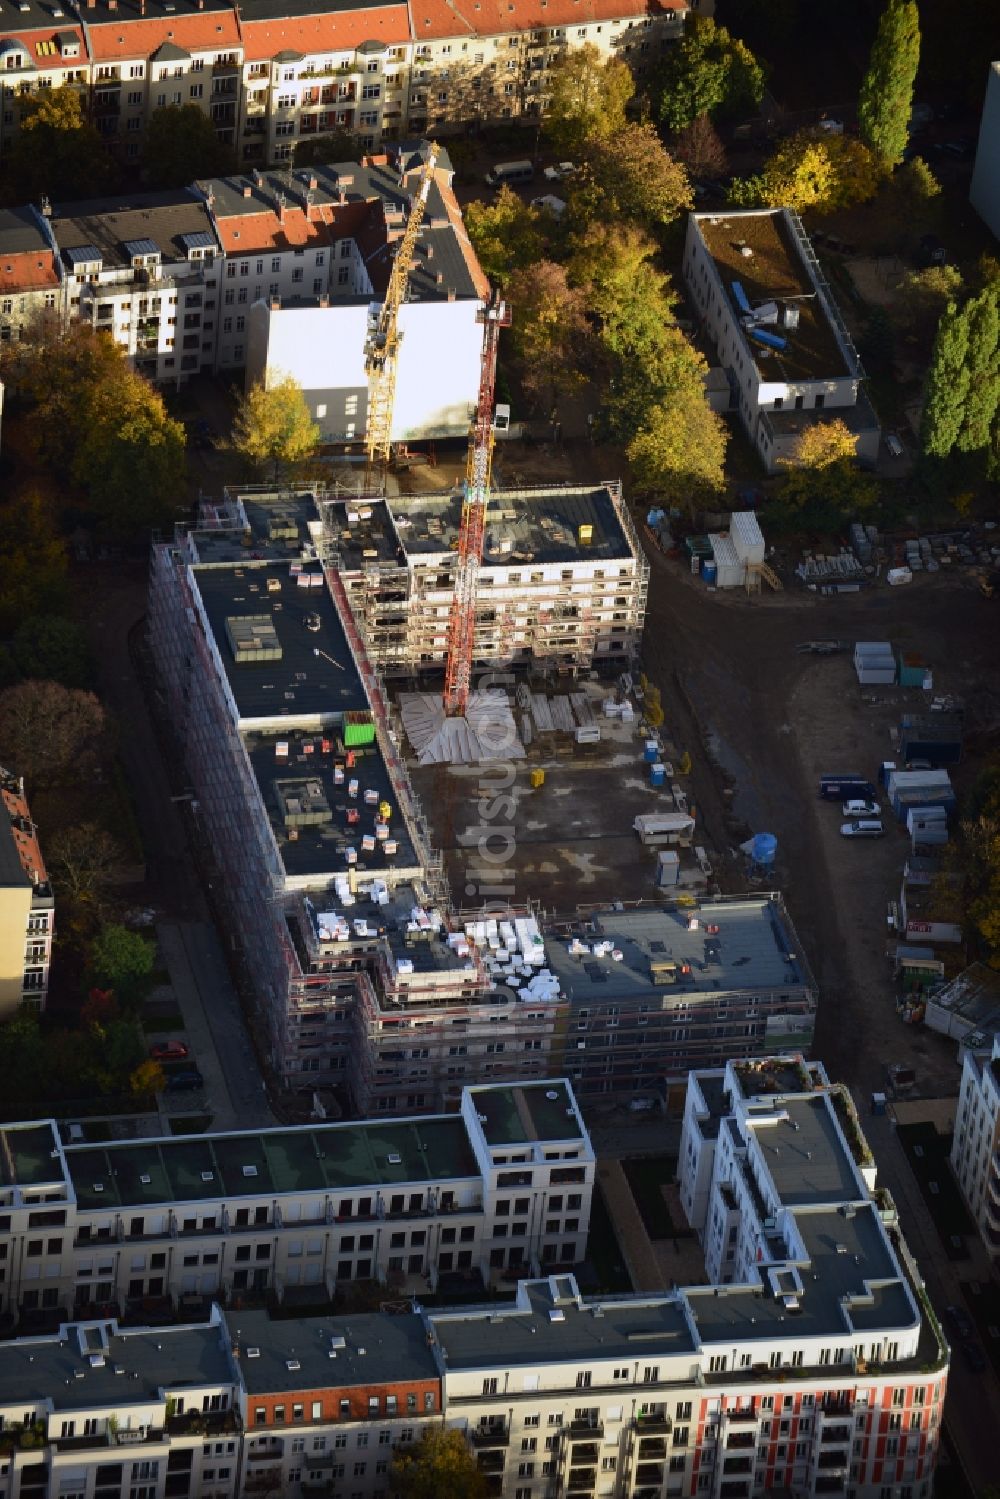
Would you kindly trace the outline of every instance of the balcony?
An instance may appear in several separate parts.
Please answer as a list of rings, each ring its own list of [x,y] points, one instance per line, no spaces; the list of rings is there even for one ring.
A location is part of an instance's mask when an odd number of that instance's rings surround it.
[[[663,1464],[639,1461],[636,1470],[636,1483],[640,1486],[657,1486],[661,1484],[663,1479]]]
[[[597,1471],[595,1467],[585,1467],[581,1468],[571,1468],[568,1476],[566,1490],[567,1494],[580,1493],[591,1493],[595,1487]]]
[[[726,1442],[726,1450],[731,1451],[747,1449],[752,1449],[756,1446],[757,1437],[756,1432],[747,1431],[745,1432],[734,1432],[729,1435]]]
[[[673,1424],[671,1418],[665,1415],[641,1415],[636,1419],[637,1431],[641,1437],[657,1435],[667,1435],[671,1433]]]
[[[506,1455],[502,1449],[491,1449],[490,1450],[480,1451],[477,1456],[477,1464],[481,1473],[502,1473],[506,1463]]]
[[[505,1424],[494,1425],[477,1427],[469,1432],[469,1439],[475,1448],[496,1447],[504,1447],[509,1445],[510,1439],[510,1428]]]
[[[582,1464],[596,1463],[599,1456],[599,1444],[594,1442],[575,1443],[572,1458],[573,1463]]]
[[[836,1471],[841,1472],[846,1471],[848,1464],[848,1453],[846,1447],[840,1450],[826,1452],[820,1451],[817,1460],[817,1469],[826,1472]]]
[[[852,1438],[852,1429],[850,1425],[840,1424],[824,1426],[820,1434],[820,1444],[831,1444],[838,1443],[842,1445],[849,1444]]]
[[[583,1441],[598,1442],[603,1439],[604,1431],[603,1422],[574,1421],[567,1427],[569,1440],[572,1443]]]
[[[282,1490],[282,1469],[280,1464],[266,1469],[255,1470],[244,1479],[243,1488],[243,1493],[279,1494]]]
[[[752,1406],[738,1409],[730,1409],[725,1412],[725,1418],[730,1424],[739,1423],[756,1423],[759,1418],[758,1414]]]
[[[667,1455],[666,1444],[664,1438],[643,1436],[640,1440],[638,1455],[640,1461],[647,1460],[653,1460],[664,1461]]]
[[[751,1456],[735,1457],[725,1456],[723,1463],[723,1473],[725,1477],[733,1476],[741,1474],[749,1474],[753,1472],[755,1459]]]
[[[283,1456],[283,1446],[279,1444],[266,1448],[258,1448],[249,1450],[247,1454],[247,1461],[251,1464],[265,1462],[280,1462]],[[317,1466],[314,1457],[304,1455],[306,1463],[312,1466]],[[328,1463],[332,1462],[332,1458],[327,1457],[323,1454],[316,1454],[315,1458],[320,1458]]]

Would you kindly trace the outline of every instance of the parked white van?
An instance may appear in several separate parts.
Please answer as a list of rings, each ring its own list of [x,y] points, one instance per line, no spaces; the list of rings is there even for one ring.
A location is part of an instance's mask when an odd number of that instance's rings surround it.
[[[883,822],[879,819],[857,819],[842,824],[840,830],[842,836],[851,838],[864,837],[870,838],[883,836],[884,832]]]
[[[486,175],[485,180],[488,186],[498,188],[503,185],[517,185],[532,181],[535,174],[535,169],[533,164],[529,159],[496,164]]]

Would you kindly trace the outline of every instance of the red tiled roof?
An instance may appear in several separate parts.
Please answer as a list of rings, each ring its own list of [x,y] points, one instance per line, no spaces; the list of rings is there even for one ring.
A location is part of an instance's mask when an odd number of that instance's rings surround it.
[[[0,255],[0,296],[9,291],[23,291],[58,286],[59,280],[55,267],[53,252],[33,250]]]
[[[689,10],[689,0],[627,0],[409,0],[415,40],[441,38],[465,32],[489,36],[511,32],[599,22],[661,16],[668,13]]]
[[[147,19],[124,18],[113,14],[94,19],[87,13],[93,57],[97,61],[121,58],[146,58],[165,42],[169,41],[192,52],[212,51],[240,51],[241,42],[235,14],[232,10],[219,10],[190,15],[172,15]]]
[[[368,39],[390,44],[404,44],[411,39],[406,7],[402,5],[386,5],[363,10],[311,15],[273,21],[256,21],[243,17],[242,28],[246,61],[271,59],[284,50],[296,51],[305,55],[352,50]]]
[[[2,39],[15,41],[25,48],[38,68],[44,71],[61,69],[72,70],[87,66],[86,44],[80,27],[70,24],[59,28],[59,34],[72,34],[79,42],[79,54],[75,57],[62,57],[57,47],[52,53],[39,53],[38,46],[53,42],[57,33],[53,28],[30,30],[3,31]]]
[[[307,220],[304,210],[296,206],[286,206],[282,220],[276,210],[219,219],[218,230],[224,251],[229,255],[236,255],[321,245],[329,242],[330,237],[327,226],[315,208],[313,220]]]

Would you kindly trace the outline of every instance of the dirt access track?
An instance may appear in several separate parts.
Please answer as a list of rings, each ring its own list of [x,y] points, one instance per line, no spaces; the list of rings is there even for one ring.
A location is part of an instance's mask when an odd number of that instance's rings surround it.
[[[668,722],[694,751],[693,793],[716,847],[732,846],[750,830],[776,833],[780,850],[775,872],[820,987],[820,1003],[814,1051],[833,1075],[864,1093],[881,1085],[886,1061],[908,1061],[917,1067],[922,1093],[956,1093],[959,1074],[954,1047],[921,1027],[904,1026],[895,1014],[886,959],[886,902],[896,897],[909,839],[888,810],[884,840],[847,840],[840,837],[841,807],[818,799],[816,782],[823,771],[859,771],[873,777],[881,760],[893,757],[887,730],[906,707],[916,707],[923,694],[890,687],[861,689],[848,654],[826,657],[798,654],[796,644],[809,639],[882,640],[924,654],[934,671],[934,691],[961,693],[976,718],[1000,722],[1000,681],[995,644],[999,616],[966,576],[918,578],[909,588],[877,588],[830,598],[790,591],[749,600],[743,593],[712,593],[675,563],[654,552],[644,653],[646,672],[661,686]],[[982,759],[969,755],[953,776],[960,794],[973,781]]]

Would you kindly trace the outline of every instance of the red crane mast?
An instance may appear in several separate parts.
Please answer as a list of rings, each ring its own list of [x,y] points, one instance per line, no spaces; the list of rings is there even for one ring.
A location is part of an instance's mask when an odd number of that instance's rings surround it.
[[[467,709],[474,655],[478,574],[482,562],[491,477],[494,440],[494,398],[500,329],[511,324],[509,307],[496,292],[478,316],[484,327],[480,383],[476,412],[470,432],[465,484],[458,542],[456,579],[448,626],[444,705],[447,716],[462,716]]]

